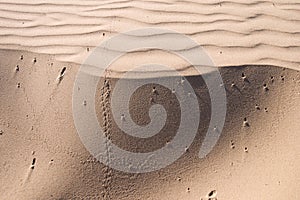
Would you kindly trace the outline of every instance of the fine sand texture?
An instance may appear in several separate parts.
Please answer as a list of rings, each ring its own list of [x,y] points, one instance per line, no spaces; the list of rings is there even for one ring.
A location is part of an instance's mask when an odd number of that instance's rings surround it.
[[[260,66],[250,65],[226,67],[220,68],[227,94],[227,113],[225,125],[220,139],[211,153],[204,159],[198,159],[198,151],[205,135],[210,118],[210,97],[201,76],[186,76],[195,90],[201,113],[201,119],[196,137],[192,145],[180,159],[162,170],[144,174],[129,174],[111,169],[95,160],[87,151],[81,142],[75,129],[72,112],[72,94],[75,77],[79,66],[54,60],[53,56],[41,55],[18,51],[0,50],[1,80],[0,89],[1,115],[0,156],[1,170],[0,199],[153,199],[182,199],[191,200],[208,199],[207,194],[217,192],[217,199],[298,199],[300,186],[299,151],[300,75],[299,71],[273,66]],[[154,95],[151,91],[154,86],[157,90],[154,101],[164,106],[170,118],[159,134],[146,140],[133,138],[121,132],[111,117],[103,118],[103,109],[110,113],[109,95],[105,95],[112,91],[117,80],[116,78],[107,78],[100,81],[95,105],[101,126],[109,126],[107,133],[113,142],[124,149],[135,152],[152,151],[163,146],[173,137],[178,127],[179,115],[178,103],[172,92],[158,85],[147,85],[137,90],[132,97],[130,103],[131,116],[136,123],[141,125],[149,123],[148,109],[154,103],[148,100]],[[58,85],[57,78],[66,66],[64,77]],[[247,82],[243,77],[247,76]]]
[[[236,0],[209,0],[199,1],[195,0],[181,1],[170,0],[166,1],[145,0],[139,1],[117,0],[66,0],[62,1],[38,0],[0,0],[0,48],[7,49],[27,50],[38,53],[44,53],[53,55],[60,60],[81,64],[93,48],[108,38],[118,33],[144,27],[156,27],[170,29],[189,36],[202,46],[211,56],[217,66],[229,66],[245,64],[265,64],[289,67],[299,69],[300,59],[299,49],[300,37],[300,2],[296,0],[277,0],[271,1],[267,0],[259,1],[252,0],[248,1]]]
[[[300,199],[300,70],[300,2],[296,0],[252,0],[248,1],[236,0],[178,0],[159,1],[155,0],[132,1],[126,0],[65,0],[61,1],[39,0],[0,0],[0,199],[25,200],[42,199],[159,200],[267,200]],[[158,84],[147,84],[137,89],[130,98],[129,109],[132,120],[139,126],[150,124],[149,109],[155,104],[163,104],[168,116],[166,123],[160,132],[147,139],[133,137],[120,130],[112,116],[111,95],[122,74],[134,66],[149,62],[169,65],[185,76],[195,91],[201,115],[198,130],[193,143],[177,161],[158,171],[136,174],[122,172],[108,167],[95,159],[84,146],[75,127],[72,105],[72,98],[75,80],[81,65],[100,43],[119,33],[145,27],[153,27],[170,29],[186,35],[197,42],[209,55],[220,71],[227,97],[227,112],[223,131],[215,147],[204,159],[197,157],[211,119],[211,101],[208,88],[202,76],[193,71],[184,60],[160,50],[138,51],[130,53],[112,64],[110,73],[100,79],[95,97],[95,111],[100,125],[112,142],[121,148],[133,152],[151,152],[169,144],[175,135],[180,123],[180,104],[173,92]],[[139,80],[143,76],[136,76],[135,80],[127,79],[128,83]],[[90,101],[83,101],[81,106],[90,106]],[[166,80],[171,77],[161,76]]]

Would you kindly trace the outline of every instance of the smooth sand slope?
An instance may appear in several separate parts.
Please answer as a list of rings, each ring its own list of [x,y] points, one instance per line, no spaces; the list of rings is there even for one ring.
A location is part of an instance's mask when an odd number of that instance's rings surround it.
[[[138,175],[122,173],[108,168],[93,159],[86,150],[79,139],[74,125],[72,113],[72,89],[78,66],[72,64],[57,62],[50,56],[14,51],[0,51],[1,77],[1,146],[1,199],[68,199],[72,198],[117,199],[199,199],[206,196],[210,191],[217,190],[218,199],[279,199],[299,197],[300,176],[299,165],[299,134],[300,72],[273,66],[244,66],[226,67],[220,69],[228,96],[228,109],[225,126],[221,138],[211,153],[204,159],[198,159],[198,152],[210,119],[210,106],[208,92],[204,83],[200,76],[187,77],[198,95],[201,117],[198,134],[190,149],[175,163],[160,171]],[[176,123],[179,119],[178,104],[172,93],[160,86],[156,85],[158,93],[155,102],[164,105],[170,117],[164,129],[157,135],[147,140],[138,140],[122,133],[110,117],[105,121],[112,125],[109,131],[111,139],[119,146],[130,151],[151,151],[165,145],[173,136],[178,127]],[[130,109],[134,120],[140,125],[149,123],[148,113],[153,84],[142,87],[134,94],[130,103]],[[102,125],[102,95],[113,89],[116,79],[108,79],[110,89],[103,85],[104,79],[99,84],[99,94],[96,106],[99,119]],[[65,78],[57,85],[57,77],[66,66]],[[243,125],[246,117],[249,124],[248,128]],[[247,81],[243,80],[242,75],[247,76]],[[263,88],[267,83],[268,91]],[[105,103],[108,108],[110,103]],[[36,57],[36,63],[32,62]]]
[[[94,0],[58,1],[6,1],[0,0],[0,75],[0,199],[51,199],[156,200],[213,200],[215,193],[218,200],[236,199],[241,200],[275,200],[300,198],[300,144],[300,74],[299,70],[300,58],[299,50],[300,36],[300,4],[297,0],[257,1],[195,1],[98,1]],[[143,174],[128,174],[111,169],[96,161],[84,147],[78,136],[73,119],[72,96],[74,81],[80,65],[99,43],[120,32],[151,26],[171,29],[187,35],[204,47],[220,70],[227,96],[227,113],[225,125],[221,137],[212,152],[204,159],[198,159],[198,153],[205,136],[211,116],[211,106],[207,88],[201,76],[185,69],[186,63],[171,55],[157,51],[137,51],[117,61],[113,67],[122,71],[142,62],[156,62],[172,66],[185,75],[197,94],[201,116],[198,132],[192,145],[182,157],[171,165],[159,171]],[[161,132],[147,140],[130,137],[122,132],[111,117],[110,100],[109,95],[121,74],[106,77],[99,82],[96,103],[97,116],[101,125],[109,127],[106,132],[115,144],[129,151],[137,152],[152,151],[165,145],[173,138],[178,126],[180,115],[178,103],[172,92],[161,86],[153,84],[146,85],[136,91],[130,100],[130,113],[134,121],[141,126],[149,123],[148,109],[155,103],[163,104],[168,114],[168,120]],[[60,82],[57,81],[63,69],[64,75]],[[108,113],[108,117],[104,118],[103,110]],[[157,90],[155,97],[152,91],[153,87]]]

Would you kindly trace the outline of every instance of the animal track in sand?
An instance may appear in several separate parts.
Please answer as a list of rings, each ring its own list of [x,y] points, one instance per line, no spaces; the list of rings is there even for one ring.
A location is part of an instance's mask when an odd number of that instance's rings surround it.
[[[217,197],[217,191],[215,190],[211,190],[213,191],[210,191],[207,195],[208,200],[217,200],[216,195]]]
[[[20,69],[18,64],[15,69],[15,70],[17,73]]]
[[[35,167],[36,162],[36,158],[33,158],[31,166],[31,169],[34,169]]]
[[[250,125],[247,119],[248,118],[244,118],[243,125],[245,127],[249,127]]]
[[[58,79],[58,85],[63,79],[66,71],[66,67],[63,67],[59,75],[58,76],[57,81]]]
[[[265,85],[264,83],[263,87],[264,91],[269,91],[269,89],[266,83]]]

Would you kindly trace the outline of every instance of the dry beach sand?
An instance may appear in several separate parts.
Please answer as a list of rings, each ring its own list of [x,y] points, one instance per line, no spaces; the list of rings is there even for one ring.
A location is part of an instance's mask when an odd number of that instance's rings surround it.
[[[300,199],[300,175],[300,105],[300,46],[300,4],[297,0],[257,1],[195,1],[112,1],[81,0],[71,1],[32,1],[4,1],[0,0],[0,143],[0,199],[44,199],[163,200],[206,200],[210,199],[265,200]],[[207,86],[200,75],[188,70],[181,71],[195,90],[201,114],[198,131],[193,143],[177,161],[163,169],[149,173],[137,174],[126,173],[112,169],[97,161],[86,149],[79,137],[73,120],[72,97],[74,82],[81,64],[99,43],[120,32],[149,26],[171,29],[189,36],[201,45],[219,68],[227,94],[227,111],[225,124],[219,141],[210,153],[203,159],[198,159],[198,153],[205,136],[211,116],[211,105]],[[171,91],[157,84],[148,84],[138,89],[131,98],[129,108],[132,119],[139,125],[147,125],[150,121],[148,113],[150,106],[156,103],[164,106],[168,115],[165,126],[158,134],[148,139],[135,138],[123,133],[112,119],[110,104],[111,93],[120,77],[120,72],[101,79],[98,85],[95,106],[99,122],[114,143],[126,150],[134,152],[150,152],[164,146],[174,137],[180,121],[180,113],[179,102]],[[145,62],[154,62],[169,65],[180,71],[188,64],[180,58],[157,50],[151,51],[138,51],[121,58],[111,68],[125,71],[135,65]],[[63,78],[57,80],[64,69]]]

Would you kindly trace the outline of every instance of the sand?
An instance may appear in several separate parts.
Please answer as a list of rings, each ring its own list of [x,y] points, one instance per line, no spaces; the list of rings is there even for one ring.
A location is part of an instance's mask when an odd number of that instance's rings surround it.
[[[268,64],[299,68],[299,12],[300,6],[297,0],[255,1],[243,1],[239,0],[223,1],[216,0],[210,1],[206,0],[201,2],[193,0],[187,1],[123,1],[97,1],[93,0],[85,1],[66,0],[62,2],[25,0],[15,2],[11,1],[1,1],[0,37],[1,41],[0,48],[26,50],[38,53],[44,53],[53,55],[60,60],[81,64],[89,53],[87,47],[91,50],[101,42],[117,33],[150,26],[171,29],[187,35],[204,47],[218,66],[229,66],[245,64]]]
[[[257,200],[298,199],[300,184],[300,133],[300,109],[299,34],[300,30],[299,15],[300,4],[296,1],[204,1],[200,3],[196,1],[70,1],[56,2],[31,0],[14,2],[1,1],[0,18],[0,162],[0,199],[90,199],[119,200],[153,199],[165,200],[250,199]],[[120,32],[148,26],[167,28],[188,35],[202,46],[219,68],[226,89],[227,101],[227,112],[225,124],[219,141],[206,158],[198,159],[198,153],[209,124],[211,106],[207,88],[201,76],[187,71],[182,71],[196,92],[201,114],[201,119],[194,142],[176,162],[161,170],[143,174],[132,174],[118,171],[108,167],[94,159],[86,149],[79,137],[73,120],[72,97],[74,82],[80,65],[99,43]],[[164,105],[170,118],[161,132],[148,140],[134,138],[122,133],[112,118],[103,118],[103,106],[102,101],[109,102],[109,97],[103,98],[103,94],[113,90],[120,76],[112,76],[105,79],[109,84],[109,89],[102,78],[99,84],[95,107],[100,124],[107,122],[110,126],[108,133],[114,143],[129,151],[136,152],[150,151],[160,148],[173,138],[180,118],[178,103],[172,92],[158,85],[148,84],[134,93],[130,102],[130,113],[134,121],[141,126],[149,123],[148,110],[153,103],[151,97],[157,103]],[[149,61],[153,55],[156,60],[172,66],[178,70],[186,66],[185,62],[158,51],[136,52],[116,62],[113,67],[123,70],[142,61]],[[110,104],[105,102],[106,112],[111,113]],[[158,95],[153,96],[152,87],[156,87]]]

